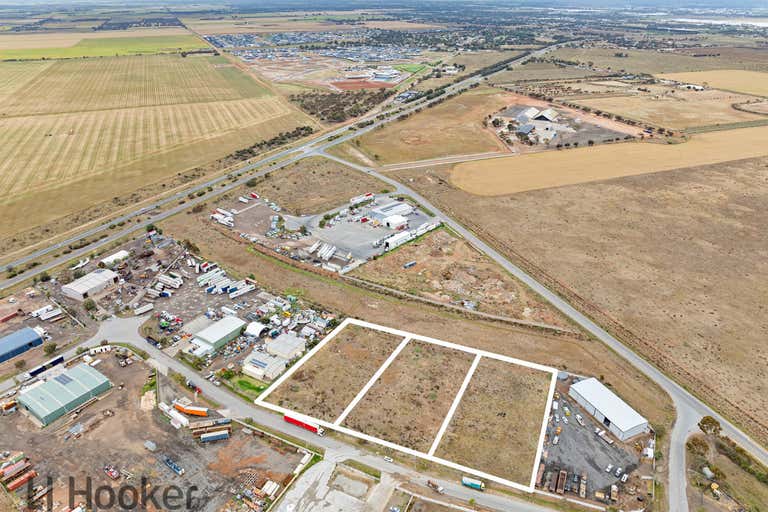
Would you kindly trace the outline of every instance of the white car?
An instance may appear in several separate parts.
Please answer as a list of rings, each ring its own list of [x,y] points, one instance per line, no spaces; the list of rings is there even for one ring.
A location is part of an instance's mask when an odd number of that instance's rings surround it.
[[[564,423],[567,424],[569,423],[569,421],[567,417],[565,416],[562,418]]]
[[[610,473],[614,466],[613,464],[609,464],[606,468],[606,473]]]
[[[384,456],[383,458],[386,462],[391,463],[395,462],[394,461],[391,457],[387,456]]]
[[[557,414],[555,414],[555,422],[558,423],[560,422],[560,416]]]
[[[619,467],[618,467],[615,472],[615,477],[620,477],[623,471],[623,468]]]

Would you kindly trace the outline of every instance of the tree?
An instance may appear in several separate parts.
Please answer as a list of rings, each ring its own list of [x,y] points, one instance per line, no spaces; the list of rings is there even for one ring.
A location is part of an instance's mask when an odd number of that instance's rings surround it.
[[[698,425],[701,430],[706,434],[710,435],[719,436],[721,432],[722,428],[720,424],[716,419],[711,416],[704,416],[700,421]]]
[[[96,305],[93,299],[87,299],[83,302],[83,306],[87,311],[91,311],[95,309]]]
[[[17,370],[23,370],[26,366],[26,361],[22,359],[15,362],[14,365]]]
[[[43,347],[44,353],[48,356],[52,355],[56,350],[57,348],[57,344],[52,342],[47,342]]]

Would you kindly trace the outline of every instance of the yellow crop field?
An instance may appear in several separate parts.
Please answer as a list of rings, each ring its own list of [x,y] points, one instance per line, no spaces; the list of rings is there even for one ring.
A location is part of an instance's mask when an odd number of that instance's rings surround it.
[[[451,179],[456,186],[470,193],[482,196],[494,196],[629,176],[768,155],[768,127],[757,127],[696,135],[687,142],[679,144],[666,144],[633,142],[561,151],[553,151],[462,163],[453,168]]]
[[[760,96],[768,96],[768,73],[764,72],[739,70],[716,70],[709,71],[674,73],[662,74],[658,77],[683,82],[696,84],[748,94]]]
[[[160,182],[190,168],[206,164],[242,148],[313,122],[263,85],[220,57],[186,57],[165,55],[0,64],[0,189],[0,214],[5,220],[0,228],[0,236],[9,236],[58,219],[151,184]],[[32,204],[46,204],[46,208],[30,209]]]

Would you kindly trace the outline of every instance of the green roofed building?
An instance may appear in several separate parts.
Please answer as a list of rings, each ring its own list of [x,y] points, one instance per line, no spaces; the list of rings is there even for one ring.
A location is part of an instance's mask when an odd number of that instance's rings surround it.
[[[50,378],[45,382],[20,393],[18,400],[20,405],[34,417],[44,426],[48,425],[64,415],[74,410],[89,400],[105,392],[111,388],[111,382],[102,374],[86,364],[82,364],[66,370],[60,374]]]

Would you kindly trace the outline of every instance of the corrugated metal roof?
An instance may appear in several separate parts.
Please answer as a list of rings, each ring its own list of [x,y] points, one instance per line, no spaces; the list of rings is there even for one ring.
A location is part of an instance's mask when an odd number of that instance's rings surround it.
[[[41,335],[33,329],[29,327],[25,327],[7,335],[0,339],[0,356],[11,352],[29,344],[39,341],[38,345],[43,342]]]
[[[629,431],[640,425],[647,423],[647,420],[620,398],[605,386],[597,378],[589,378],[574,384],[570,387],[591,404],[621,430],[625,432]]]
[[[119,275],[108,269],[98,269],[62,287],[82,295],[108,282],[113,282]]]
[[[45,418],[59,409],[67,409],[71,405],[99,388],[105,384],[109,384],[109,380],[102,374],[86,364],[82,364],[66,370],[62,373],[40,385],[22,392],[19,397],[20,402],[33,412],[38,418]]]
[[[219,340],[229,335],[234,331],[242,328],[247,324],[242,320],[233,316],[225,316],[225,317],[195,334],[195,337],[209,344],[213,345]]]

